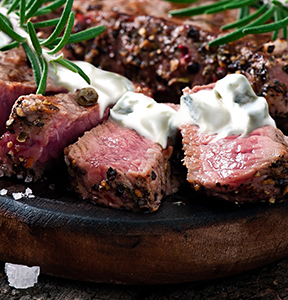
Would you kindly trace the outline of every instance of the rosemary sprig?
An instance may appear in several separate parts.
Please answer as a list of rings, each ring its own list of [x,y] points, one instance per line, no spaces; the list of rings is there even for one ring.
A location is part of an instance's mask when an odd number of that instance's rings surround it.
[[[235,29],[236,30],[214,40],[209,43],[210,46],[217,46],[231,42],[250,34],[256,34],[272,32],[272,40],[276,39],[281,28],[283,37],[287,38],[288,14],[287,0],[278,1],[280,0],[266,0],[262,1],[256,0],[220,0],[210,4],[175,10],[172,10],[168,13],[173,16],[185,16],[185,17],[203,14],[213,14],[227,10],[234,9],[239,9],[239,16],[237,21],[225,25],[220,28],[223,30]],[[174,3],[191,3],[198,2],[194,0],[188,1],[190,0],[165,0]]]
[[[6,0],[0,2],[0,30],[10,37],[13,41],[10,43],[1,47],[0,51],[6,51],[12,49],[21,45],[26,53],[26,55],[31,64],[37,88],[36,94],[45,94],[48,72],[49,68],[57,68],[57,63],[65,67],[69,70],[79,74],[90,85],[90,79],[79,67],[63,58],[62,54],[56,55],[66,44],[79,42],[93,38],[101,33],[106,29],[102,25],[87,29],[77,33],[71,34],[73,27],[75,15],[72,11],[73,0],[58,0],[54,1],[50,0]],[[63,12],[60,18],[53,19],[33,24],[30,20],[35,16],[41,16],[54,10],[64,6]],[[50,26],[56,26],[48,38],[44,39],[37,38],[36,29]]]

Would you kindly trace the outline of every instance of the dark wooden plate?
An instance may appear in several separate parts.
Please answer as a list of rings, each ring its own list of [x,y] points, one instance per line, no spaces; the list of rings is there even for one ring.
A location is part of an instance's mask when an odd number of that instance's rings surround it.
[[[241,206],[203,197],[195,194],[187,187],[182,187],[179,193],[165,200],[158,212],[151,214],[144,214],[121,211],[99,207],[91,203],[77,200],[75,195],[55,189],[51,190],[46,182],[30,185],[36,198],[24,197],[17,201],[10,196],[13,191],[25,191],[25,186],[20,183],[1,179],[0,188],[4,187],[9,190],[8,195],[0,197],[0,261],[40,266],[42,273],[63,277],[97,282],[135,284],[143,284],[176,283],[216,278],[242,272],[275,261],[288,255],[288,202],[274,204],[262,203]]]

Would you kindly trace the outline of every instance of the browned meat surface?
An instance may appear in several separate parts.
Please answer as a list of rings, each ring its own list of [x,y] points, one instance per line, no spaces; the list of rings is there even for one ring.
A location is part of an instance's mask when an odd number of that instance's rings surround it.
[[[75,0],[73,4],[74,9],[82,12],[94,10],[109,12],[109,11],[114,11],[130,15],[138,16],[143,15],[155,17],[173,21],[174,23],[196,25],[205,30],[213,32],[217,28],[218,28],[225,23],[234,21],[237,16],[237,11],[224,12],[212,15],[207,15],[197,16],[193,18],[178,18],[169,16],[169,11],[182,8],[189,6],[196,6],[211,2],[210,0],[203,0],[199,1],[195,4],[176,3],[172,3],[168,1],[158,0],[88,0],[90,1],[82,0]]]
[[[184,163],[188,171],[187,179],[195,190],[202,190],[209,195],[215,196],[230,201],[240,202],[267,201],[274,202],[278,200],[284,200],[288,195],[288,139],[281,131],[270,126],[266,126],[255,130],[246,138],[239,138],[236,136],[231,136],[215,141],[212,139],[216,136],[199,133],[197,125],[186,125],[181,127],[181,132],[183,140],[183,148],[185,152]]]
[[[77,19],[74,31],[78,31],[85,28],[101,24],[106,25],[106,31],[94,40],[69,46],[65,55],[79,59],[83,59],[92,63],[101,68],[123,74],[134,82],[143,82],[150,87],[154,97],[157,101],[178,103],[181,94],[181,90],[187,86],[192,87],[198,84],[206,84],[214,82],[228,74],[238,72],[248,77],[256,93],[266,97],[270,105],[270,111],[277,124],[283,131],[288,132],[288,126],[286,120],[288,111],[287,102],[287,43],[283,41],[269,42],[271,35],[265,35],[249,36],[232,44],[212,48],[208,46],[208,42],[220,33],[220,25],[232,21],[235,17],[234,12],[219,14],[215,17],[207,16],[199,16],[191,18],[169,18],[167,14],[169,10],[180,6],[165,1],[131,0],[126,2],[110,0],[100,1],[96,0],[85,2],[78,0],[74,4]],[[156,5],[158,9],[153,9]]]
[[[76,101],[76,95],[72,94],[58,94],[53,96],[32,95],[21,96],[15,103],[8,121],[8,127],[9,131],[2,135],[0,142],[0,176],[15,176],[29,181],[38,179],[43,175],[44,171],[52,167],[59,158],[63,157],[63,149],[75,140],[87,130],[99,124],[103,119],[107,118],[108,110],[101,121],[98,104],[87,107],[80,106]]]
[[[177,191],[177,182],[172,178],[169,160],[173,151],[172,147],[169,147],[165,150],[158,144],[138,135],[135,131],[118,126],[113,121],[109,120],[107,122],[94,128],[90,131],[85,133],[77,142],[69,146],[65,150],[66,160],[72,180],[71,183],[81,198],[92,200],[98,204],[119,209],[126,209],[134,211],[153,211],[157,210],[163,197]]]
[[[11,108],[15,101],[19,96],[37,92],[36,89],[32,69],[28,67],[27,62],[24,51],[21,49],[14,49],[6,52],[0,52],[0,135],[6,131],[6,127],[5,124],[10,114]],[[48,80],[47,87],[47,93],[57,93],[66,91],[64,88],[58,87],[53,86],[51,80]]]
[[[72,53],[72,57],[76,59],[85,60],[103,69],[112,71],[123,75],[135,82],[144,83],[149,86],[156,100],[164,102],[177,102],[181,94],[181,89],[193,82],[200,84],[205,83],[201,75],[202,71],[202,65],[200,56],[194,42],[202,39],[201,33],[193,27],[189,28],[182,25],[179,26],[169,22],[147,16],[130,16],[113,12],[106,12],[90,11],[83,15],[77,14],[78,19],[77,28],[84,28],[98,24],[104,24],[107,30],[92,42],[91,41],[75,45],[68,46],[68,55]]]
[[[192,19],[177,19],[168,17],[168,11],[176,6],[164,1],[129,1],[124,3],[111,0],[101,1],[94,0],[83,3],[83,1],[75,1],[74,6],[77,19],[74,31],[102,24],[106,26],[106,31],[92,41],[69,46],[67,55],[80,59],[84,59],[102,68],[121,73],[136,82],[144,81],[151,87],[157,100],[162,101],[178,102],[182,87],[211,82],[224,76],[227,71],[227,52],[232,56],[239,53],[246,45],[250,51],[258,50],[263,41],[267,41],[265,37],[256,39],[244,39],[240,42],[227,47],[209,49],[208,42],[219,34],[219,27],[225,22],[231,21],[235,17],[231,12],[203,19],[203,15]]]

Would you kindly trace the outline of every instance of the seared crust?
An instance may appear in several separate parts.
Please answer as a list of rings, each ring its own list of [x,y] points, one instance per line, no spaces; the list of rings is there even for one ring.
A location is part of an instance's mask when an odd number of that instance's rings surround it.
[[[55,96],[32,95],[21,96],[15,103],[8,121],[7,122],[8,131],[2,135],[0,142],[0,167],[2,176],[15,176],[29,180],[37,180],[42,176],[45,170],[52,167],[63,154],[63,149],[68,145],[76,140],[85,130],[89,130],[108,116],[107,110],[102,120],[100,116],[98,104],[88,107],[81,106],[77,103],[75,94],[59,94]]]
[[[12,106],[18,97],[22,95],[25,95],[36,92],[36,88],[35,81],[33,75],[32,69],[28,67],[25,52],[21,49],[15,49],[4,52],[0,52],[0,135],[6,131],[6,127],[5,124],[9,116]],[[52,82],[48,77],[46,92],[51,94],[58,93],[67,91],[66,89],[59,87],[55,87]]]

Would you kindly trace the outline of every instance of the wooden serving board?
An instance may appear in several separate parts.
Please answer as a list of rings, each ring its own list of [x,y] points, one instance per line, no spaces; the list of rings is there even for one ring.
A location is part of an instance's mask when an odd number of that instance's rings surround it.
[[[17,201],[10,196],[11,192],[26,189],[22,184],[1,179],[0,188],[4,187],[9,190],[8,195],[0,197],[0,261],[40,266],[41,273],[80,280],[111,283],[138,284],[153,284],[176,283],[203,280],[226,276],[248,270],[288,256],[288,206],[286,202],[274,204],[263,203],[239,206],[235,204],[223,202],[216,199],[207,199],[194,193],[188,187],[182,187],[179,193],[166,199],[160,209],[156,213],[145,214],[128,212],[99,207],[91,203],[79,200],[72,194],[50,189],[46,183],[38,183],[30,186],[36,198],[24,197]]]

